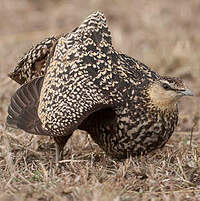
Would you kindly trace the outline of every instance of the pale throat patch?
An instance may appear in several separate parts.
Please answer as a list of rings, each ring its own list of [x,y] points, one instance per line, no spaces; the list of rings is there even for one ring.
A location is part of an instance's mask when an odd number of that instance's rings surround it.
[[[170,90],[166,90],[160,86],[160,85],[156,83],[157,84],[153,84],[148,90],[149,95],[151,100],[154,105],[162,110],[176,110],[176,104],[179,98],[176,93],[175,91]]]

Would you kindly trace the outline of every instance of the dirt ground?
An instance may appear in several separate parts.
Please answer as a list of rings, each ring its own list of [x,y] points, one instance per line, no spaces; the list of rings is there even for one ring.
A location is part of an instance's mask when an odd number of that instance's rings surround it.
[[[66,200],[95,201],[164,200],[200,200],[200,65],[200,0],[182,0],[164,1],[158,0],[150,1],[146,0],[120,1],[92,0],[88,1],[48,0],[1,0],[0,5],[0,201],[62,201]],[[104,12],[112,34],[114,47],[119,50],[141,61],[161,74],[181,77],[196,96],[182,99],[179,104],[180,115],[177,129],[165,147],[146,156],[135,158],[130,158],[122,162],[115,161],[106,156],[102,150],[91,140],[87,134],[76,132],[67,144],[64,159],[59,165],[54,164],[55,155],[54,142],[48,137],[34,136],[19,130],[5,128],[5,120],[10,97],[19,86],[6,75],[13,70],[17,62],[30,47],[46,37],[56,34],[69,32],[76,27],[90,14],[97,10]]]

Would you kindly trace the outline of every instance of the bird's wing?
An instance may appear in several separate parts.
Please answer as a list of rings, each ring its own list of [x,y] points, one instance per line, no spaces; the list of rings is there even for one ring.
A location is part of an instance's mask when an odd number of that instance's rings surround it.
[[[88,17],[77,29],[70,33],[65,37],[61,37],[57,42],[55,47],[51,53],[51,57],[48,66],[41,89],[37,89],[40,93],[35,100],[34,100],[19,108],[25,108],[19,111],[20,114],[14,114],[10,110],[10,114],[17,116],[17,121],[12,121],[20,128],[33,133],[40,130],[47,135],[59,136],[63,136],[73,132],[82,122],[86,118],[91,114],[101,109],[113,107],[113,100],[110,95],[113,88],[112,75],[112,65],[108,62],[111,62],[108,56],[112,49],[110,30],[109,32],[103,13],[97,12]],[[31,95],[32,93],[32,86],[34,86],[34,81],[22,86],[16,94],[28,90]],[[35,122],[33,122],[32,118],[26,117],[30,113],[37,117]],[[8,123],[11,122],[8,117]],[[27,125],[30,125],[27,130]],[[23,98],[26,100],[27,96]]]
[[[23,84],[30,81],[35,78],[41,76],[45,74],[46,66],[46,62],[51,51],[53,47],[56,43],[60,36],[53,36],[43,40],[31,48],[21,59],[15,68],[13,72],[8,75],[10,78],[20,84]]]
[[[37,112],[39,101],[40,92],[44,78],[45,77],[39,77],[28,83],[20,87],[11,98],[11,102],[8,108],[8,114],[6,123],[8,127],[18,128],[22,129],[27,132],[34,134],[44,135],[48,135],[50,134],[41,127],[41,122],[38,116]]]
[[[42,123],[42,127],[52,132],[55,136],[73,132],[81,123],[85,119],[92,113],[103,108],[112,107],[112,101],[109,93],[109,89],[107,89],[107,82],[112,83],[112,76],[106,76],[111,73],[111,65],[108,72],[108,63],[106,67],[106,54],[104,51],[109,51],[111,48],[111,39],[110,32],[108,29],[104,15],[100,12],[96,12],[88,17],[73,33],[71,33],[66,37],[61,37],[58,42],[52,54],[41,91],[40,100],[38,110],[38,115]],[[96,82],[97,76],[103,83]],[[101,59],[102,63],[98,64]]]
[[[60,116],[56,117],[58,113],[55,110],[55,116],[53,120],[56,120],[47,128],[42,126],[41,120],[38,115],[38,108],[40,97],[41,90],[44,80],[44,76],[36,78],[30,82],[25,84],[19,88],[11,98],[11,102],[8,108],[8,114],[6,124],[9,127],[18,128],[30,133],[38,135],[44,135],[61,136],[66,135],[71,132],[75,130],[82,122],[85,119],[92,113],[103,108],[111,107],[111,105],[103,102],[100,98],[102,94],[98,94],[99,98],[95,97],[95,91],[96,90],[92,89],[86,92],[83,88],[79,94],[80,98],[74,102],[70,103],[68,111],[64,110],[67,105],[63,108],[62,120]],[[64,125],[59,121],[63,121],[68,123],[64,123],[65,127],[61,126]],[[54,128],[59,125],[57,130]],[[57,124],[57,121],[60,122],[61,124]],[[49,116],[53,114],[48,113]],[[51,106],[48,107],[51,109]]]

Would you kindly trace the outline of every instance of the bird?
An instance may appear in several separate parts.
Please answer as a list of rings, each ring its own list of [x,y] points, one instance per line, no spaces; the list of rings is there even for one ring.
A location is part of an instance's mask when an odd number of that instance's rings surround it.
[[[76,129],[80,129],[88,132],[94,142],[102,148],[109,157],[119,159],[146,154],[165,145],[173,133],[178,121],[178,102],[181,97],[193,95],[191,90],[187,88],[181,79],[174,77],[162,76],[141,62],[117,50],[113,47],[111,33],[108,27],[105,16],[101,11],[96,11],[87,17],[79,27],[68,33],[57,37],[51,37],[32,48],[19,63],[14,71],[9,76],[22,85],[16,91],[12,97],[8,108],[8,114],[6,122],[7,126],[21,129],[31,134],[52,136],[56,144],[56,163],[62,158],[64,147],[68,140]]]

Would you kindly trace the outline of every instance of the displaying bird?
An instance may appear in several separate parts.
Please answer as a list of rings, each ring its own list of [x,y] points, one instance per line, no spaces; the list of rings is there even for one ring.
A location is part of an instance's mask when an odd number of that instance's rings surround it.
[[[59,37],[53,37],[46,40],[37,45],[29,51],[18,65],[13,73],[9,74],[11,78],[22,84],[12,97],[8,110],[7,125],[15,128],[19,128],[29,133],[40,135],[46,135],[53,136],[56,143],[56,162],[62,157],[63,148],[75,129],[81,129],[87,131],[95,142],[109,155],[115,158],[125,158],[130,155],[134,156],[147,153],[160,147],[164,146],[172,134],[177,124],[178,116],[177,101],[183,96],[192,96],[192,92],[185,86],[182,80],[172,77],[161,76],[142,63],[130,57],[115,50],[112,45],[111,35],[107,25],[105,17],[103,13],[97,11],[89,16],[80,26],[70,33]]]

